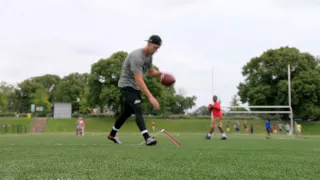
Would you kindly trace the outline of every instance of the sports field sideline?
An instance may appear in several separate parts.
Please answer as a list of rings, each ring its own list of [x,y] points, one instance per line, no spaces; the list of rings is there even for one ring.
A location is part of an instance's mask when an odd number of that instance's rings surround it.
[[[319,179],[320,145],[320,136],[310,134],[306,139],[297,137],[293,138],[283,135],[275,135],[270,139],[266,139],[264,134],[246,135],[241,135],[230,134],[227,141],[219,141],[219,134],[212,140],[203,140],[204,133],[170,133],[181,143],[181,147],[176,147],[166,136],[159,134],[156,138],[160,141],[156,147],[139,146],[143,139],[138,133],[128,133],[120,132],[119,136],[124,144],[113,144],[106,139],[106,133],[88,133],[84,136],[77,136],[73,133],[53,133],[0,136],[0,173],[1,179],[103,179],[223,179]]]

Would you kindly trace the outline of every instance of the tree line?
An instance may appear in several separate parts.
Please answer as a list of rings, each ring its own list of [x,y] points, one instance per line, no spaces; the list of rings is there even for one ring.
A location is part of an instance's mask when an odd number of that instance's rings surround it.
[[[229,106],[239,106],[240,101],[242,104],[246,103],[250,106],[270,106],[287,105],[289,104],[288,91],[288,65],[291,65],[291,103],[294,115],[295,116],[299,116],[305,119],[312,118],[319,118],[320,114],[320,58],[307,52],[301,52],[298,48],[285,46],[275,49],[269,49],[265,51],[259,56],[251,58],[242,68],[242,76],[244,77],[244,81],[239,83],[237,87],[238,91],[232,98]],[[198,112],[202,112],[202,114],[208,113],[205,106],[198,108]],[[259,111],[267,110],[268,111],[276,110],[281,111],[288,111],[288,109],[259,109]],[[282,115],[283,119],[288,119],[288,115]],[[239,110],[246,110],[241,108]]]
[[[92,65],[90,73],[72,73],[62,78],[57,75],[47,74],[42,76],[32,77],[24,80],[16,85],[9,84],[5,82],[0,82],[0,112],[13,112],[26,113],[31,111],[31,104],[35,104],[35,106],[42,106],[44,109],[43,113],[52,113],[52,102],[65,102],[72,103],[72,112],[85,113],[91,113],[94,108],[99,108],[101,113],[106,107],[116,114],[115,115],[119,114],[122,107],[120,92],[117,86],[120,75],[121,66],[128,53],[121,51],[113,54],[108,58],[102,59]],[[145,81],[149,89],[158,100],[161,106],[161,111],[154,110],[146,97],[142,94],[144,113],[154,115],[182,114],[187,110],[195,106],[196,96],[186,96],[176,91],[175,86],[167,87],[162,86],[159,78],[152,78],[147,75]]]
[[[233,97],[230,105],[237,106],[241,103],[246,103],[251,106],[276,105],[288,105],[288,75],[287,69],[288,63],[291,67],[291,90],[292,108],[295,116],[318,117],[320,113],[320,58],[307,52],[301,52],[298,48],[285,46],[275,49],[269,49],[265,51],[260,55],[256,57],[252,57],[242,68],[242,74],[244,81],[239,83],[237,87],[238,91]],[[100,107],[101,110],[106,106],[116,114],[120,113],[122,100],[117,85],[120,74],[121,65],[127,55],[126,52],[121,51],[113,54],[109,57],[98,61],[92,65],[90,73],[72,73],[62,78],[56,75],[52,75],[48,74],[43,76],[28,78],[15,86],[2,82],[0,85],[0,111],[4,112],[6,111],[29,112],[31,103],[42,106],[48,111],[50,111],[52,102],[71,102],[73,110],[82,113],[87,113],[91,112],[93,108]],[[165,87],[161,85],[159,79],[145,76],[146,83],[150,90],[159,101],[162,108],[160,111],[155,111],[144,95],[142,95],[144,112],[147,114],[157,115],[182,114],[187,110],[195,106],[196,96],[186,96],[182,93],[180,93],[173,87]],[[208,115],[207,105],[203,105],[196,110],[194,114]],[[275,109],[260,109],[270,111]],[[242,108],[233,110],[246,110]]]

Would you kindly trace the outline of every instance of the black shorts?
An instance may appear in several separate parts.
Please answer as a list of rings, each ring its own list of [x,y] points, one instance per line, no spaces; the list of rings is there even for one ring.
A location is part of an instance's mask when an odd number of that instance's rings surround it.
[[[141,103],[141,91],[135,89],[130,87],[123,87],[125,88],[120,88],[120,92],[124,101],[124,106],[123,108],[124,112],[134,114],[136,110],[136,108],[142,108]]]
[[[280,132],[282,132],[282,129],[279,129]]]

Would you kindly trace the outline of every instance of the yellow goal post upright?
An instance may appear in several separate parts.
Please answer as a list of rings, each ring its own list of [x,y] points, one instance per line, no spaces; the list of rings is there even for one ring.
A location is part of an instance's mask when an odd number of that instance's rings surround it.
[[[234,106],[222,107],[222,109],[227,109],[227,111],[222,112],[225,114],[289,114],[290,124],[290,134],[293,139],[294,135],[294,131],[293,116],[293,112],[291,104],[291,68],[289,64],[288,67],[288,105],[277,105],[267,106],[263,105],[259,106],[260,105],[250,106]],[[237,108],[243,108],[247,110],[248,111],[240,111],[228,110],[231,109],[235,109]],[[262,109],[275,109],[266,111],[261,110]],[[255,110],[253,109],[259,109],[259,110]],[[287,109],[288,110],[283,110],[283,109]]]

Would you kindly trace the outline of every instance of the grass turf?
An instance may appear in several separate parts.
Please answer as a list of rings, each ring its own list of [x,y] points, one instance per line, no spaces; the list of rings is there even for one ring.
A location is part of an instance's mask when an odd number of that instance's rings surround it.
[[[151,122],[154,121],[156,126],[161,129],[162,128],[169,127],[170,130],[176,132],[207,132],[210,127],[210,120],[206,119],[181,119],[169,120],[157,119],[155,120],[149,119],[145,119],[147,127],[150,131],[152,129]],[[115,119],[113,118],[85,118],[85,122],[86,126],[85,128],[87,132],[105,132],[109,131],[112,127],[114,123]],[[75,126],[76,118],[70,119],[49,119],[45,131],[48,132],[75,132],[76,124]],[[306,134],[319,135],[320,122],[302,122],[302,134]],[[265,133],[265,120],[248,120],[248,127],[250,131],[250,125],[254,123],[254,133]],[[122,126],[121,131],[124,132],[137,132],[138,128],[134,119],[135,118],[131,118]],[[227,123],[229,123],[230,132],[234,132],[233,126],[236,120],[231,120],[223,119],[223,127],[226,128]],[[244,119],[240,121],[240,130],[242,134],[244,131],[243,127]],[[272,121],[272,125],[277,124],[277,121]],[[285,129],[284,125],[283,127],[284,131]]]
[[[153,147],[137,146],[143,140],[142,136],[136,133],[120,133],[119,135],[124,144],[119,145],[113,144],[106,139],[106,134],[88,133],[83,137],[78,137],[71,133],[51,133],[27,135],[10,135],[0,136],[0,171],[1,179],[9,180],[14,179],[98,179],[137,179],[141,180],[148,179],[182,179],[186,180],[191,179],[268,179],[319,179],[320,168],[318,164],[320,160],[320,136],[309,136],[307,140],[300,138],[292,139],[284,135],[276,135],[267,141],[264,135],[238,135],[230,134],[228,141],[221,141],[218,136],[209,141],[203,139],[204,133],[171,133],[183,146],[177,147],[163,135],[158,135],[159,144]]]

